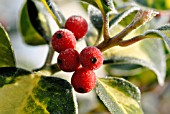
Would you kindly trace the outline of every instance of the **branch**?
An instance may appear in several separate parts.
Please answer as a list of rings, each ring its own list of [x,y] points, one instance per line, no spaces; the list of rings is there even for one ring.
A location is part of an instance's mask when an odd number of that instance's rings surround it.
[[[127,46],[128,46],[133,44],[139,41],[147,38],[146,36],[140,35],[138,36],[136,36],[130,39],[121,41],[117,44],[120,46],[124,46],[122,47]]]
[[[137,14],[135,16],[131,23],[122,31],[116,35],[109,39],[107,39],[102,42],[98,45],[97,44],[97,48],[98,48],[102,51],[104,51],[114,46],[119,45],[120,41],[122,41],[124,37],[128,35],[131,32],[139,27],[152,19],[152,18],[158,13],[152,10],[145,11],[141,10],[139,10]],[[137,42],[138,37],[137,39],[134,39],[131,41],[136,40]],[[128,42],[130,42],[129,40]]]

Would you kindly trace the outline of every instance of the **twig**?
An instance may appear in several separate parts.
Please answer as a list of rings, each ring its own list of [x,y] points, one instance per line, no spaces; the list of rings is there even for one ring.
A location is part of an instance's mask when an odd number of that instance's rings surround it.
[[[133,44],[137,42],[146,38],[148,37],[141,35],[138,36],[136,36],[130,39],[121,41],[117,44],[120,46],[128,46]]]
[[[109,27],[109,13],[107,14],[103,14],[102,12],[103,22],[103,28],[104,40],[106,40],[110,38]]]
[[[100,49],[102,51],[108,50],[107,49],[117,45],[121,45],[119,44],[123,39],[123,38],[131,32],[136,29],[140,26],[152,19],[153,16],[157,14],[158,13],[151,10],[147,11],[139,10],[137,14],[135,16],[131,23],[122,31],[116,35],[111,38],[105,40],[98,45],[96,47]],[[125,42],[129,44],[130,46],[130,41],[135,41],[133,42],[137,41],[136,42],[140,39],[138,38],[133,39],[128,41],[123,42],[125,43]]]

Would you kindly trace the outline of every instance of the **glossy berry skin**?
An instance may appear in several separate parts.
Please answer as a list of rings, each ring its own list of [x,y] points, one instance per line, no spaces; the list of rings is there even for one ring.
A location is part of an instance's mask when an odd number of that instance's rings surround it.
[[[73,33],[70,31],[66,29],[61,29],[54,33],[53,37],[52,35],[51,43],[54,50],[60,53],[60,52],[65,50],[69,48],[70,48],[74,49],[76,45],[76,39]]]
[[[86,21],[83,17],[79,16],[74,16],[76,15],[69,17],[66,22],[65,24],[65,28],[73,32],[77,40],[82,38],[82,37],[86,35],[88,29],[88,25]]]
[[[80,56],[80,62],[82,65],[82,66],[87,68],[91,70],[94,70],[99,68],[103,63],[103,57],[101,52],[98,48],[91,46],[85,48],[81,51]]]
[[[61,52],[58,57],[57,59],[57,63],[60,69],[66,72],[71,72],[77,70],[80,65],[79,58],[79,53],[75,50],[71,48],[67,49],[66,50]]]
[[[96,77],[95,73],[91,70],[87,69],[83,67],[84,68],[80,68],[74,72],[72,77],[71,79],[71,83],[76,92],[81,93],[85,93],[90,92],[94,87],[95,89],[96,83]]]

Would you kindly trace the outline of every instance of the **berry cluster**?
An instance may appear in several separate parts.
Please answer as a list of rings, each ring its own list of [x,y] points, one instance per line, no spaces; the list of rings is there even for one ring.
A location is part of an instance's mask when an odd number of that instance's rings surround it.
[[[88,27],[88,25],[85,19],[80,16],[73,16],[69,18],[68,18],[66,22],[65,27],[64,29],[60,29],[56,32],[54,34],[52,37],[51,42],[54,50],[59,53],[59,55],[57,59],[57,63],[60,69],[66,72],[72,72],[74,71],[73,75],[71,79],[71,83],[75,90],[76,91],[80,93],[86,93],[92,90],[96,85],[96,76],[94,72],[92,71],[97,69],[102,65],[103,61],[103,57],[101,52],[98,48],[91,46],[89,46],[83,49],[80,53],[80,54],[75,50],[76,42],[76,40],[78,40],[82,38],[82,37],[86,35]]]

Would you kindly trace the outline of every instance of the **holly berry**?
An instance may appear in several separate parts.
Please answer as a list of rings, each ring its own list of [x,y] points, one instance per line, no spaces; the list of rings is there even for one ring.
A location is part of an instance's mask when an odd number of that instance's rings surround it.
[[[92,90],[96,85],[96,77],[95,73],[91,70],[84,68],[80,68],[78,69],[74,72],[72,77],[71,79],[71,83],[73,87],[75,90],[76,91],[80,93],[86,93]]]
[[[161,17],[161,16],[162,15],[160,11],[158,14],[156,14],[155,18],[157,19]]]
[[[73,33],[70,31],[66,29],[61,29],[57,31],[57,33],[56,31],[52,37],[51,41],[53,49],[58,52],[64,51],[65,50],[69,48],[73,48],[74,49],[76,45],[76,39]]]
[[[80,66],[79,57],[79,53],[75,50],[71,48],[67,49],[66,50],[61,52],[58,57],[57,59],[57,63],[61,70],[65,71],[66,72],[71,72],[76,70]]]
[[[103,57],[101,52],[98,48],[91,46],[85,48],[81,51],[80,56],[80,62],[82,65],[82,66],[87,68],[91,70],[94,70],[99,68],[103,63]]]
[[[79,16],[74,16],[76,15],[69,17],[66,22],[65,27],[67,29],[73,32],[77,40],[82,38],[82,37],[86,35],[88,29],[88,25],[86,21],[83,17]]]

